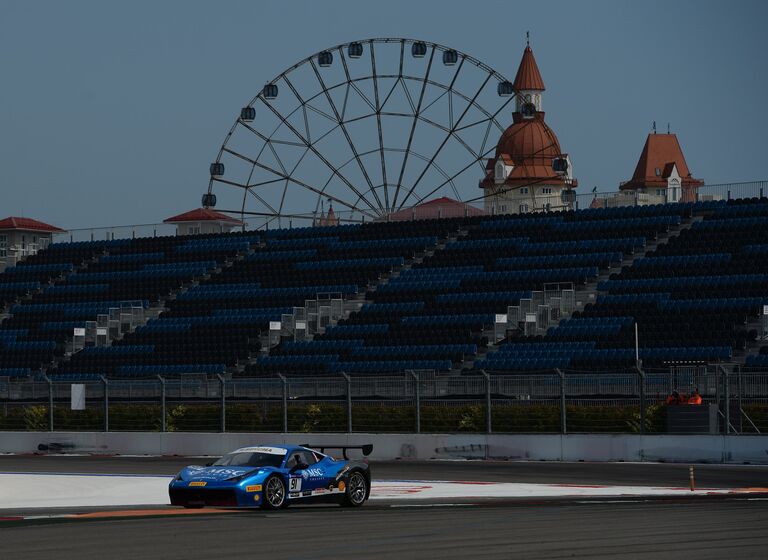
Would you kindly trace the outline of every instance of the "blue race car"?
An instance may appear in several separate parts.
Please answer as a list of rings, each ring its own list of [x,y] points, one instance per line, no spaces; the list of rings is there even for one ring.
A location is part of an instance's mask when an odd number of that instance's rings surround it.
[[[170,504],[191,508],[199,508],[207,506],[230,507],[261,507],[267,509],[277,509],[295,503],[337,502],[344,506],[359,507],[369,498],[371,485],[370,467],[366,462],[347,460],[347,449],[361,449],[364,455],[370,455],[373,446],[319,446],[320,451],[306,446],[258,446],[241,448],[227,454],[208,466],[189,466],[177,474],[169,485]],[[344,460],[336,459],[324,454],[326,447],[343,450]]]

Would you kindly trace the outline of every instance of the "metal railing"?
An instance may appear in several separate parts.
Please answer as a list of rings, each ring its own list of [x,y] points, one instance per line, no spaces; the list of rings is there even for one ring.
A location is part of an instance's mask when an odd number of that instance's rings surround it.
[[[722,367],[593,374],[574,372],[531,375],[487,375],[441,376],[428,371],[386,376],[352,375],[293,378],[211,378],[201,374],[138,380],[105,379],[80,383],[59,381],[49,378],[0,381],[0,430],[324,432],[537,433],[685,433],[768,434],[768,372],[743,372]],[[690,393],[696,387],[702,396],[703,405],[666,404],[671,391]],[[85,409],[72,410],[73,385],[84,385]]]
[[[605,191],[581,192],[574,195],[572,201],[563,202],[560,196],[537,196],[536,200],[542,203],[542,208],[535,208],[538,212],[548,205],[552,211],[567,209],[584,209],[593,206],[630,206],[667,203],[666,195],[657,195],[653,193],[641,193],[637,195],[628,195],[626,191]],[[171,236],[176,235],[176,225],[168,223],[149,223],[73,229],[60,233],[53,234],[53,241],[60,242],[102,240],[125,238]],[[768,196],[768,180],[705,185],[697,189],[697,200],[727,200]],[[431,205],[426,208],[418,207],[406,209],[393,216],[382,218],[382,220],[408,221],[439,218],[466,217],[486,213],[483,209],[471,204],[462,207],[455,204]],[[255,218],[244,217],[245,229],[249,231],[264,229],[306,227],[318,222],[319,214],[315,213],[296,214],[295,219]],[[336,211],[340,223],[366,223],[365,215],[350,211]],[[519,210],[510,208],[500,213],[515,212]],[[531,205],[530,211],[535,211]]]

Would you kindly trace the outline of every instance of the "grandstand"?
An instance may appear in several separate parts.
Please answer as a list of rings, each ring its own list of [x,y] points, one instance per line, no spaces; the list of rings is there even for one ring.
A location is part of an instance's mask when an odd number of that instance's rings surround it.
[[[0,376],[23,378],[45,373],[54,379],[135,378],[188,373],[242,377],[282,375],[387,374],[423,369],[456,376],[486,372],[623,371],[636,366],[635,328],[639,334],[637,351],[644,367],[656,368],[680,364],[733,363],[765,367],[768,347],[760,348],[760,314],[768,301],[768,198],[513,215],[485,216],[181,236],[56,243],[0,274],[0,296],[6,312],[0,327]],[[304,339],[283,337],[276,345],[269,342],[270,325],[322,293],[344,300],[343,315]],[[72,331],[126,301],[140,301],[149,320],[108,342],[72,351]],[[545,327],[532,332],[510,315],[552,285],[567,286],[574,299],[572,308],[549,306]]]

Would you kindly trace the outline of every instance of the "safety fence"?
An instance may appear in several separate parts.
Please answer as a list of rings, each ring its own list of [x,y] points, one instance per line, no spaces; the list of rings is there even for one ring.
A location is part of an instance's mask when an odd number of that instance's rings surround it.
[[[0,380],[0,430],[113,431],[350,432],[459,433],[685,433],[768,434],[768,372],[743,372],[735,368],[689,367],[656,372],[643,371],[602,374],[559,372],[554,374],[441,376],[428,371],[378,377],[357,375],[303,378],[230,378],[193,375],[144,379],[65,382],[52,379]],[[669,402],[674,391],[688,396],[695,391],[701,395],[701,405]]]

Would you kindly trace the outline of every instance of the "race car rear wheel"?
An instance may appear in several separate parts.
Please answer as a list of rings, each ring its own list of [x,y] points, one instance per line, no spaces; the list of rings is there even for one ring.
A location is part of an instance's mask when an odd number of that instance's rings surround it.
[[[285,507],[287,501],[286,498],[286,487],[284,481],[278,475],[273,475],[268,478],[264,485],[263,498],[263,507],[270,509],[277,509]]]
[[[363,505],[368,495],[368,481],[361,471],[353,471],[349,476],[346,487],[346,492],[341,505],[351,507],[358,507]]]

